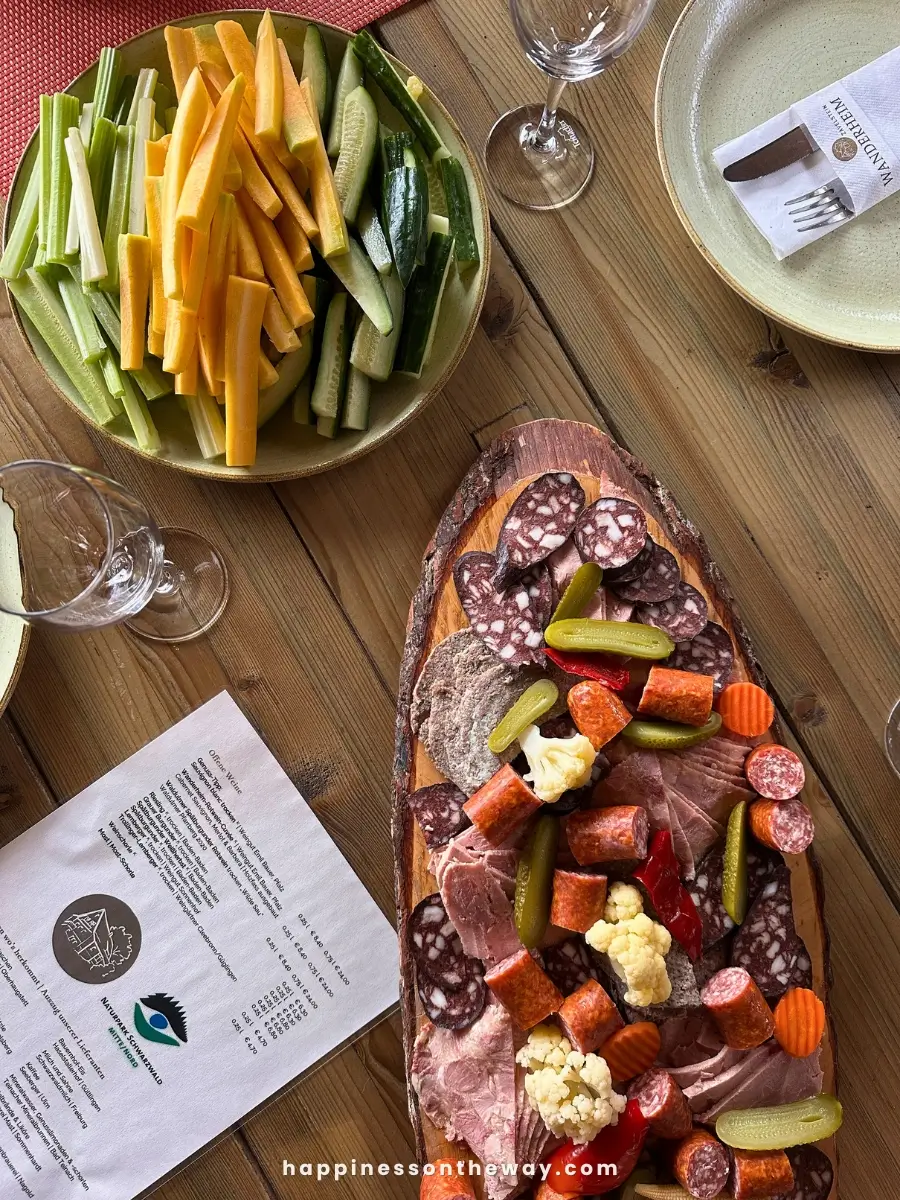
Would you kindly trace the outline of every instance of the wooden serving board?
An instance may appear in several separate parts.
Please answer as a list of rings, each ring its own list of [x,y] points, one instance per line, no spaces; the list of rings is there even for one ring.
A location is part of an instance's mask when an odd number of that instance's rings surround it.
[[[660,482],[639,462],[598,429],[586,424],[557,420],[542,420],[514,427],[497,439],[477,460],[450,503],[425,554],[421,580],[411,605],[405,650],[400,673],[394,771],[392,833],[394,847],[401,962],[401,1003],[407,1068],[417,1032],[426,1019],[416,993],[414,963],[407,947],[406,927],[409,914],[420,899],[438,889],[428,869],[428,851],[406,801],[411,791],[444,779],[410,728],[410,711],[414,685],[432,648],[452,633],[468,625],[453,584],[452,567],[459,555],[470,550],[494,550],[503,518],[526,484],[546,471],[574,472],[590,503],[601,495],[601,474],[605,474],[647,513],[650,535],[677,555],[683,577],[707,597],[710,617],[730,631],[736,651],[735,676],[767,686],[725,578],[711,558],[704,539]],[[827,1002],[830,973],[820,874],[813,853],[786,858],[791,871],[795,923],[811,957],[814,989]],[[409,1084],[408,1102],[420,1160],[444,1156],[459,1158],[459,1145],[448,1143],[419,1108],[417,1096]],[[823,1049],[824,1091],[835,1090],[836,1062],[834,1034],[829,1021]],[[835,1180],[829,1200],[837,1200],[837,1158],[833,1138],[820,1144],[835,1166]],[[772,731],[780,741],[779,717]]]

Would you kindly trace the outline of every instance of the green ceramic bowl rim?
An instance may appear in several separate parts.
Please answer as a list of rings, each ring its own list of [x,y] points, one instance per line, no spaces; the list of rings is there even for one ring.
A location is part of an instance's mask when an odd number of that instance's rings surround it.
[[[491,229],[486,191],[479,164],[455,120],[440,100],[429,88],[428,96],[450,127],[466,154],[476,187],[482,219],[483,249],[478,290],[469,320],[456,349],[442,374],[406,414],[365,445],[347,451],[327,464],[297,467],[288,470],[251,474],[235,473],[233,469],[218,463],[202,468],[174,461],[143,450],[110,432],[96,421],[59,388],[41,363],[27,334],[13,296],[7,285],[7,297],[15,325],[30,355],[54,391],[88,425],[114,444],[147,460],[201,479],[240,483],[273,483],[307,477],[337,468],[364,456],[394,437],[425,409],[446,386],[466,351],[477,327],[486,294],[491,264]],[[119,44],[118,49],[127,46],[170,25],[186,27],[221,19],[262,16],[265,10],[242,8],[209,13],[201,13],[158,24]],[[20,156],[9,190],[3,225],[3,246],[8,238],[12,203],[23,165],[37,134],[36,127]],[[354,36],[353,31],[316,19],[317,26],[347,39]],[[298,22],[311,22],[313,17],[274,11],[278,17]],[[385,51],[391,62],[408,75],[414,73],[397,58]],[[93,64],[70,81],[65,90],[69,90],[94,68]]]
[[[867,343],[850,340],[823,331],[786,316],[758,296],[753,294],[724,267],[706,246],[683,207],[666,154],[663,139],[664,106],[663,95],[667,74],[682,27],[689,18],[694,8],[709,0],[689,0],[674,26],[663,55],[658,75],[655,97],[654,114],[655,133],[658,155],[664,181],[670,199],[681,222],[694,244],[712,268],[733,290],[754,307],[781,323],[817,340],[854,350],[877,353],[900,353],[900,344]]]

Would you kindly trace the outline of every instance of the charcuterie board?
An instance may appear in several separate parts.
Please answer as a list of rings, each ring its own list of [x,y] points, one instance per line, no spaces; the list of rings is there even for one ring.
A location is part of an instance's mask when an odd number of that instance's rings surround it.
[[[524,487],[546,472],[571,472],[584,490],[587,506],[611,490],[630,499],[646,513],[649,536],[676,556],[683,581],[698,590],[708,603],[709,618],[729,632],[736,652],[731,681],[748,680],[765,687],[765,679],[722,573],[712,559],[701,534],[658,480],[640,463],[597,428],[574,422],[543,420],[509,429],[480,456],[446,509],[424,558],[422,577],[412,602],[400,678],[393,785],[393,837],[400,930],[403,1028],[408,1069],[416,1036],[426,1020],[416,989],[414,960],[408,945],[408,918],[419,901],[437,890],[434,876],[428,872],[429,852],[407,802],[411,792],[444,780],[414,731],[413,694],[422,668],[434,647],[469,624],[454,586],[453,567],[462,553],[479,550],[494,551],[505,516]],[[819,873],[811,850],[788,857],[794,922],[811,962],[812,988],[826,1004],[829,984],[828,941]],[[409,1083],[409,1107],[421,1160],[460,1156],[459,1143],[450,1143],[421,1111],[415,1088]],[[834,1092],[836,1069],[834,1037],[828,1021],[822,1045],[823,1091]],[[827,1200],[837,1200],[837,1161],[833,1138],[819,1144],[834,1166],[834,1180]],[[771,732],[781,740],[777,715]]]

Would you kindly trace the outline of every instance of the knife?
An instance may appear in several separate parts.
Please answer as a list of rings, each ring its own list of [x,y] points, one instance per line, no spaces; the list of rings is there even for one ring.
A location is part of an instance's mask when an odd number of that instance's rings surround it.
[[[723,172],[724,179],[731,183],[750,181],[770,175],[785,167],[798,162],[816,152],[819,148],[810,138],[803,127],[796,127],[774,141],[742,158],[725,168]]]

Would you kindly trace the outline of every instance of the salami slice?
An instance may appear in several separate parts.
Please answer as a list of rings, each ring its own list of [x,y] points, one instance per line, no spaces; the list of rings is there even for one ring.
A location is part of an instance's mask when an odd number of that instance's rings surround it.
[[[799,959],[810,960],[794,925],[789,868],[783,864],[776,868],[753,903],[743,924],[734,939],[731,955],[731,965],[743,967],[753,977],[764,996],[770,1000],[781,996],[788,987],[793,985]]]
[[[637,579],[646,569],[650,562],[656,542],[648,535],[641,551],[629,562],[618,568],[605,568],[604,573],[604,582],[609,586],[629,583]]]
[[[567,541],[584,506],[586,494],[571,473],[548,473],[540,477],[525,488],[512,505],[501,527],[497,547],[497,586],[502,590],[521,576],[526,570],[545,559]]]
[[[799,795],[805,784],[805,770],[799,757],[788,748],[774,743],[757,746],[745,760],[744,768],[749,784],[760,796],[773,801],[788,801]]]
[[[676,1178],[690,1195],[698,1200],[713,1200],[725,1187],[728,1177],[730,1165],[728,1154],[724,1146],[711,1134],[704,1130],[697,1128],[677,1147],[672,1170]]]
[[[439,892],[422,899],[410,915],[407,932],[410,949],[415,962],[417,985],[422,1004],[430,1019],[437,1025],[451,1029],[463,1028],[473,1023],[483,1011],[487,996],[482,963],[466,955],[457,932],[449,918]]]
[[[834,1177],[834,1171],[831,1161],[824,1152],[813,1144],[789,1148],[786,1152],[794,1173],[794,1185],[791,1191],[777,1198],[777,1200],[827,1200],[831,1193]]]
[[[408,804],[420,826],[427,847],[432,850],[444,845],[453,837],[471,824],[470,820],[463,810],[463,805],[468,797],[451,782],[443,782],[419,789],[408,797]]]
[[[597,980],[598,974],[591,960],[587,946],[581,938],[569,938],[541,951],[546,973],[564,996],[571,995],[590,979]]]
[[[717,695],[725,686],[731,675],[734,664],[734,649],[730,635],[722,626],[710,621],[690,640],[679,641],[674,652],[665,664],[674,669],[685,670],[711,676],[715,679],[714,689]]]
[[[702,948],[705,950],[717,944],[735,928],[734,922],[726,911],[722,902],[722,890],[724,874],[724,850],[714,849],[705,857],[697,868],[695,879],[688,886],[688,890],[696,906],[701,919],[702,931]]]
[[[621,598],[631,602],[644,604],[648,603],[655,604],[669,599],[674,595],[681,580],[680,568],[674,555],[667,549],[651,540],[651,551],[647,565],[642,573],[632,581],[615,581],[610,584]]]
[[[631,562],[644,550],[647,537],[647,525],[646,516],[638,506],[630,501],[614,497],[602,497],[582,512],[575,527],[574,539],[583,560],[597,562],[604,570],[620,568]]]
[[[454,565],[453,573],[455,586],[464,610],[474,631],[499,658],[510,664],[524,664],[542,661],[543,630],[552,612],[552,590],[550,576],[546,567],[540,564],[529,571],[515,584],[504,591],[498,591],[494,582],[497,571],[496,557],[488,552],[472,551],[461,556]]]
[[[672,597],[658,604],[639,604],[635,611],[636,621],[661,629],[667,633],[677,642],[691,641],[707,625],[708,607],[706,600],[695,588],[684,582],[679,582]]]
[[[757,800],[749,808],[749,823],[751,831],[758,840],[770,848],[786,854],[801,854],[812,844],[815,830],[814,820],[810,811],[802,801],[794,799],[781,802],[770,800]]]

